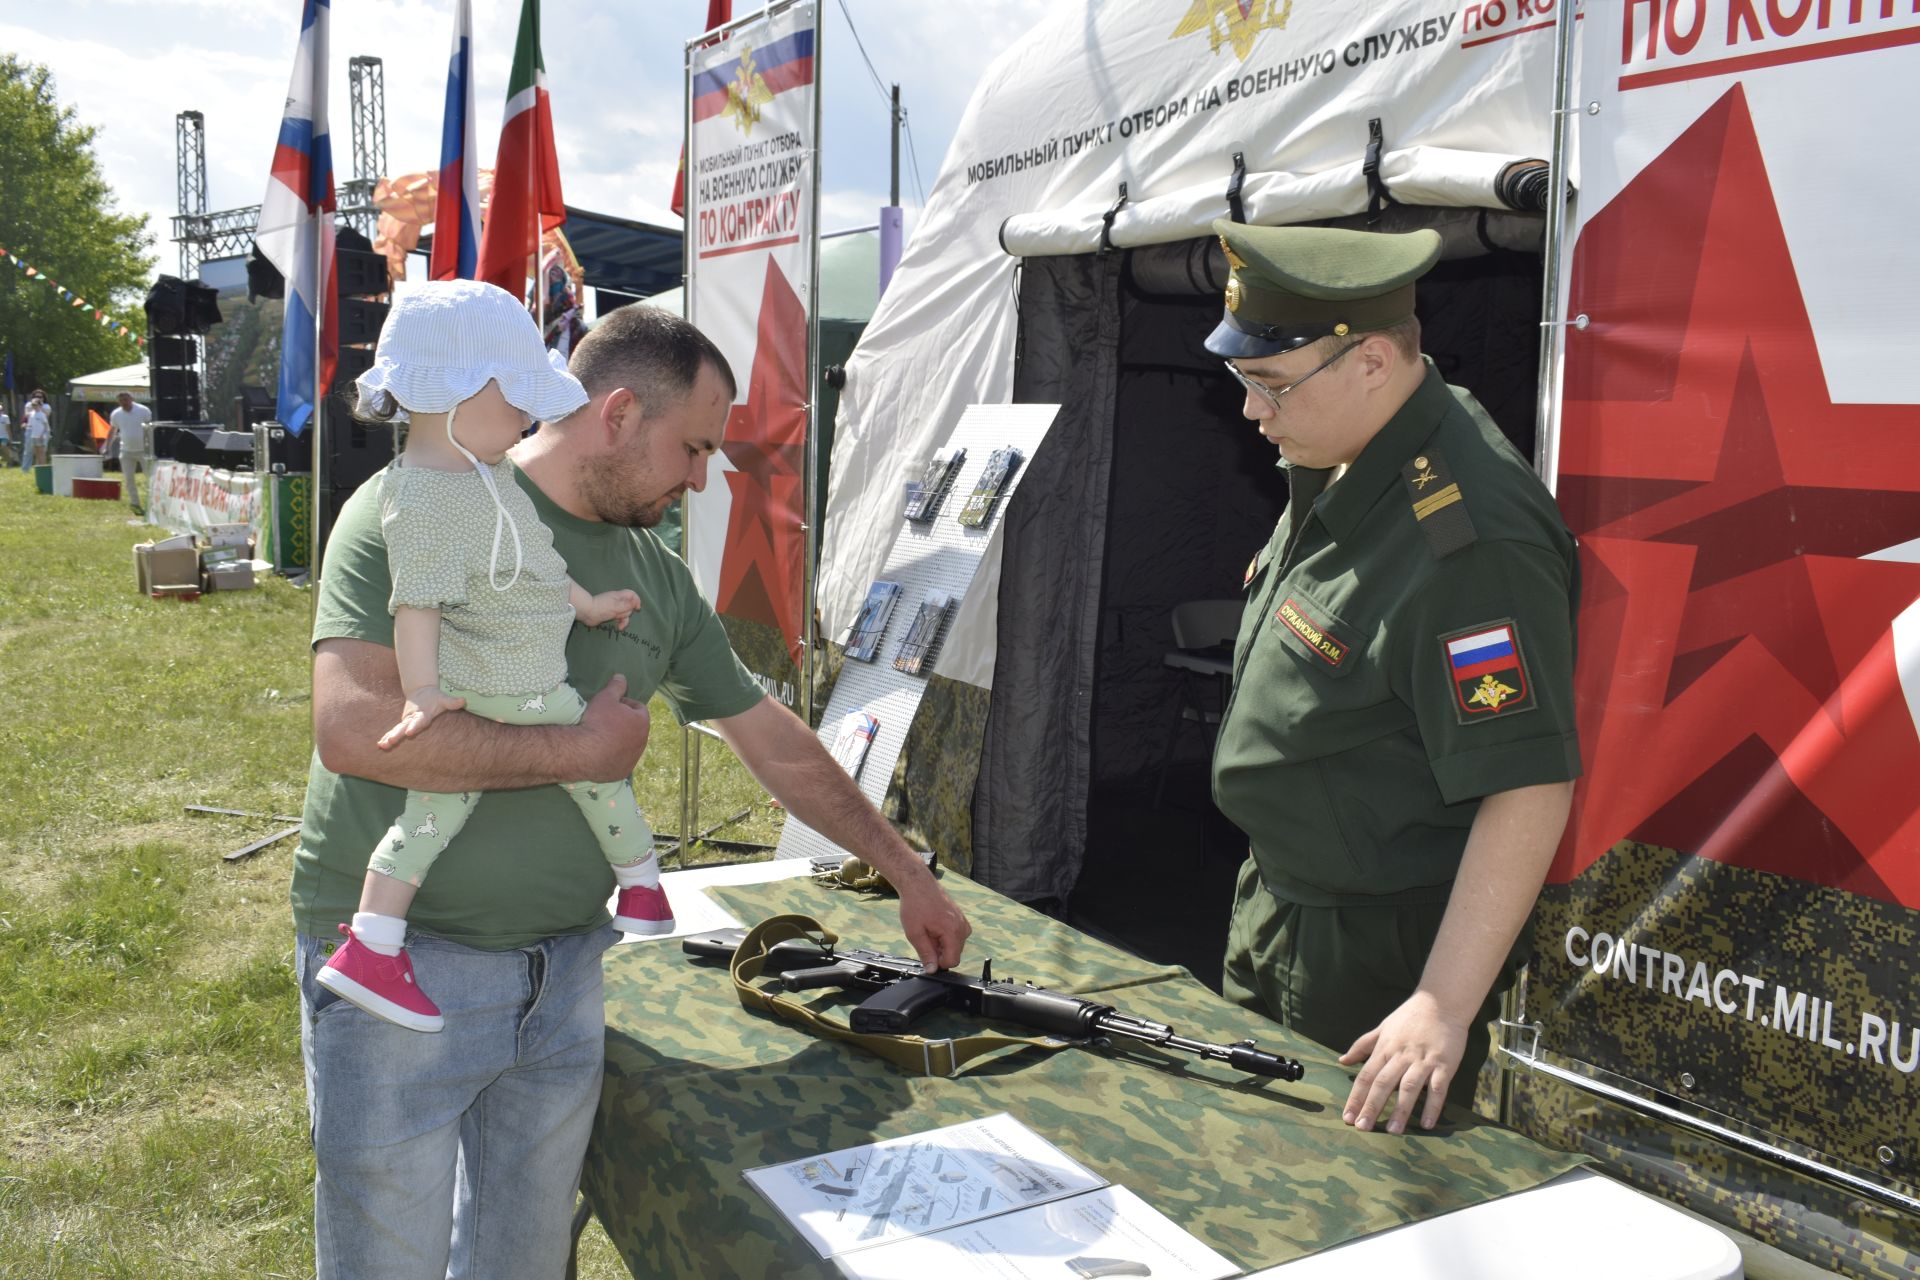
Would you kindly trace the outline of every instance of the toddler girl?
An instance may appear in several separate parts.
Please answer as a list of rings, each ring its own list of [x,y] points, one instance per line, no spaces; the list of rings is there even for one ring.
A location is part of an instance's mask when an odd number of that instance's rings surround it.
[[[590,595],[572,580],[505,455],[533,421],[561,419],[589,399],[559,355],[545,350],[533,319],[511,295],[493,285],[465,280],[425,284],[396,300],[379,340],[374,366],[358,378],[358,417],[385,420],[404,412],[409,422],[404,452],[378,479],[381,523],[391,569],[394,646],[406,701],[402,719],[378,740],[383,749],[422,732],[443,712],[461,709],[511,724],[574,724],[583,716],[585,702],[566,680],[565,644],[574,621],[623,629],[642,601],[631,589]],[[481,794],[409,792],[404,810],[373,852],[352,926],[340,926],[347,939],[317,975],[317,982],[370,1013],[413,1030],[439,1031],[443,1017],[417,985],[405,947],[406,913],[427,871],[468,819]],[[628,780],[563,784],[594,832],[619,885],[614,924],[627,932],[658,935],[674,928],[646,823]]]

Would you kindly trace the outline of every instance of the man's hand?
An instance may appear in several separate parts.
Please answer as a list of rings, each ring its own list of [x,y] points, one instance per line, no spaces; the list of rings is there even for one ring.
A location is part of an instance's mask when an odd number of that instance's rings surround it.
[[[1390,1133],[1403,1134],[1423,1090],[1427,1094],[1420,1127],[1430,1130],[1438,1123],[1449,1087],[1465,1053],[1472,1015],[1464,1019],[1447,1014],[1433,995],[1418,990],[1376,1027],[1358,1038],[1339,1060],[1344,1066],[1365,1060],[1343,1110],[1343,1121],[1364,1131],[1372,1129],[1397,1091],[1398,1100],[1385,1126]]]
[[[931,874],[925,874],[924,878],[900,890],[900,915],[903,934],[913,947],[923,967],[930,971],[950,968],[959,962],[972,926]]]
[[[763,698],[748,710],[712,723],[759,783],[797,818],[833,843],[863,859],[890,882],[899,894],[902,930],[929,971],[950,967],[959,961],[971,926],[917,854],[911,850],[803,722],[772,698]]]
[[[646,704],[624,697],[627,684],[624,676],[615,673],[588,704],[578,727],[589,734],[588,760],[595,764],[580,781],[617,782],[630,778],[645,748],[650,728],[650,715]]]
[[[465,699],[448,696],[438,685],[426,685],[407,694],[400,721],[378,739],[377,745],[383,750],[388,750],[401,741],[419,735],[442,713],[464,709]]]

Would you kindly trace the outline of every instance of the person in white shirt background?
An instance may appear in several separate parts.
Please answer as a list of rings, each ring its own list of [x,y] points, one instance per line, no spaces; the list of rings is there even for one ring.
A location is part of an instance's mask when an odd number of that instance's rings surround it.
[[[135,514],[144,514],[144,506],[138,486],[138,473],[147,470],[146,447],[146,428],[153,415],[146,406],[136,403],[131,393],[123,391],[118,394],[118,407],[110,413],[110,429],[102,450],[104,458],[119,460],[125,496]]]
[[[50,428],[50,412],[46,403],[44,391],[36,390],[32,394],[23,413],[23,447],[21,453],[21,468],[28,471],[37,463],[44,461],[49,446]]]

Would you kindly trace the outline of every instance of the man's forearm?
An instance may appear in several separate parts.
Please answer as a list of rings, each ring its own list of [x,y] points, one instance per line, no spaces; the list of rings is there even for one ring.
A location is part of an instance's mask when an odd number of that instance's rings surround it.
[[[444,713],[426,732],[382,752],[375,744],[400,715],[404,700],[392,650],[362,641],[325,641],[316,653],[314,668],[314,737],[324,765],[334,772],[415,790],[442,792],[510,789],[595,778],[605,763],[590,758],[590,745],[577,727],[505,725],[463,712]]]
[[[1470,1018],[1484,1000],[1532,908],[1565,827],[1573,786],[1572,782],[1520,788],[1486,797],[1475,818],[1448,906],[1421,979],[1420,988],[1431,993],[1450,1013]]]

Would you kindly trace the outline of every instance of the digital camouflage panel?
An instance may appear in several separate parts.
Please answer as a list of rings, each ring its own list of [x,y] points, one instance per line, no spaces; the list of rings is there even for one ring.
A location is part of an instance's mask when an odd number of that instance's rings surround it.
[[[1023,1051],[978,1063],[959,1079],[912,1078],[852,1045],[816,1039],[797,1028],[741,1009],[724,968],[692,964],[673,943],[616,948],[607,958],[607,1075],[582,1190],[636,1277],[792,1277],[836,1274],[744,1181],[743,1170],[1006,1111],[1114,1183],[1128,1186],[1187,1230],[1246,1268],[1276,1264],[1344,1241],[1534,1186],[1581,1163],[1469,1114],[1450,1112],[1440,1130],[1404,1137],[1356,1132],[1340,1122],[1350,1077],[1329,1052],[1224,1003],[1183,972],[1139,962],[957,876],[944,880],[974,924],[968,965],[992,957],[995,973],[1114,1003],[1123,1012],[1169,1024],[1183,1035],[1219,1043],[1254,1037],[1263,1049],[1300,1058],[1308,1074],[1296,1085],[1244,1077],[1219,1065],[1139,1047],[1125,1055],[1077,1048]],[[788,911],[813,915],[851,946],[903,953],[895,902],[835,892],[801,880],[712,890],[719,904],[748,924]],[[928,1019],[927,1034],[959,1034],[968,1024],[944,1012]]]
[[[799,670],[783,636],[775,626],[723,612],[719,617],[730,644],[742,662],[769,692],[798,715],[801,708]]]
[[[967,874],[972,868],[972,805],[983,752],[991,691],[935,674],[927,679],[922,698],[897,761],[884,809],[911,846],[935,850],[942,864]]]
[[[1633,1091],[1913,1198],[1920,1197],[1920,1027],[1920,914],[1897,904],[1628,840],[1617,845],[1571,883],[1547,886],[1536,911],[1524,1017],[1541,1024],[1540,1051],[1547,1060],[1578,1070],[1595,1069]],[[1587,1151],[1625,1179],[1844,1276],[1892,1278],[1920,1275],[1920,1220],[1880,1202],[1794,1173],[1783,1165],[1646,1118],[1523,1070],[1513,1073],[1511,1123],[1553,1145]]]

